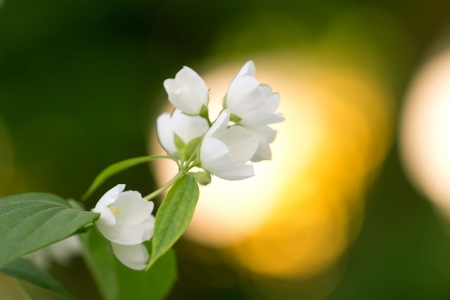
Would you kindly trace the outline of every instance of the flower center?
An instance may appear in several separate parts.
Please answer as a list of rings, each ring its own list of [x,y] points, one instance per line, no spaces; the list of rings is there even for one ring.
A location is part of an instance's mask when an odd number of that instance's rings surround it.
[[[115,206],[111,208],[112,213],[116,216],[120,215],[120,209],[116,206]]]
[[[229,154],[234,157],[237,157],[238,155],[238,153],[236,152],[230,152]]]

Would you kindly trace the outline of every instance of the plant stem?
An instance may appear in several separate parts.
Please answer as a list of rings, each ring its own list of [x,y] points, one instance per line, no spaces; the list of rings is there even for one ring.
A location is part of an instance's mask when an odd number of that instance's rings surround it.
[[[180,170],[179,173],[163,186],[145,197],[144,198],[148,200],[150,200],[162,193],[164,191],[172,185],[181,177],[185,174],[184,170]]]

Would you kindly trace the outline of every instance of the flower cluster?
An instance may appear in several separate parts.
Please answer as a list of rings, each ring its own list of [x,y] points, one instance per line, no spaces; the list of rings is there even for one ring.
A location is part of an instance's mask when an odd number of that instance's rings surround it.
[[[282,122],[285,118],[279,113],[275,113],[278,107],[280,99],[278,93],[273,93],[269,86],[262,84],[254,77],[255,67],[253,61],[248,61],[241,69],[231,83],[224,99],[224,108],[214,123],[210,125],[207,108],[209,100],[208,88],[202,78],[192,69],[185,67],[176,74],[175,78],[165,80],[164,85],[170,102],[176,107],[171,116],[165,113],[160,116],[157,121],[157,134],[162,147],[171,155],[185,160],[189,157],[197,161],[194,165],[202,168],[209,173],[226,180],[240,180],[248,178],[255,174],[251,162],[271,159],[270,143],[274,141],[277,132],[267,125]],[[197,150],[196,145],[200,145],[199,153],[193,153]]]
[[[107,192],[98,202],[93,211],[101,214],[96,223],[98,230],[110,241],[114,253],[121,262],[132,269],[139,270],[146,268],[149,254],[143,242],[152,238],[156,219],[151,215],[154,206],[153,202],[147,201],[167,188],[194,167],[202,168],[204,172],[192,173],[200,184],[208,184],[211,180],[211,174],[226,180],[241,180],[254,176],[253,162],[271,159],[270,143],[274,141],[277,132],[267,125],[284,121],[284,117],[276,111],[280,101],[278,93],[273,93],[270,87],[259,83],[254,76],[255,68],[253,61],[249,61],[241,69],[231,83],[225,97],[223,110],[214,122],[210,120],[208,111],[209,91],[203,79],[190,68],[185,67],[176,74],[175,78],[165,80],[164,85],[170,102],[176,107],[171,115],[164,113],[157,118],[157,134],[160,142],[171,158],[177,161],[181,171],[175,178],[163,187],[144,198],[136,191],[123,191],[126,185],[118,185]]]
[[[153,210],[154,203],[142,198],[140,193],[133,191],[127,191],[123,192],[125,185],[119,184],[107,192],[98,202],[93,210],[95,212],[100,213],[100,217],[95,223],[98,229],[111,243],[112,249],[117,258],[125,265],[134,270],[143,270],[146,266],[149,256],[147,249],[142,243],[152,237],[154,226],[154,218],[151,214]]]

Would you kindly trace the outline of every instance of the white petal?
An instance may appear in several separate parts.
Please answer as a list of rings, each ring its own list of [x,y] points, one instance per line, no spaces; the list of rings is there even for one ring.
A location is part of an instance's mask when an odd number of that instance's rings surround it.
[[[124,184],[120,184],[114,187],[104,194],[98,202],[97,205],[100,204],[104,206],[107,206],[114,202],[122,191],[124,190],[125,186]]]
[[[249,132],[245,129],[239,126],[234,126],[227,129],[219,138],[226,146],[229,150],[231,156],[235,159],[235,163],[239,164],[243,164],[249,161],[255,153],[258,146],[258,141],[257,137]]]
[[[265,100],[264,104],[260,107],[257,109],[262,112],[273,113],[275,112],[279,105],[280,99],[279,93],[272,93],[271,88],[267,85],[262,84],[260,87],[263,92],[264,90],[265,96]]]
[[[271,128],[266,125],[262,126],[258,126],[254,127],[250,126],[242,126],[254,135],[258,137],[258,143],[259,141],[258,148],[254,155],[251,159],[252,162],[257,162],[263,160],[270,160],[272,156],[271,150],[269,144],[274,141],[277,133],[277,131]]]
[[[177,90],[182,87],[177,83],[177,81],[173,79],[166,79],[163,84],[164,87],[168,95],[171,93],[176,93]]]
[[[208,89],[205,83],[201,77],[197,75],[198,76],[195,76],[191,77],[190,84],[190,88],[192,89],[194,97],[194,101],[195,101],[197,106],[207,105],[208,101]]]
[[[250,177],[254,176],[254,170],[252,164],[247,164],[249,165],[240,165],[227,172],[225,172],[213,173],[218,177],[227,180],[233,181],[246,179]]]
[[[266,125],[262,125],[264,126],[242,126],[251,133],[256,135],[260,138],[264,138],[268,143],[272,143],[275,139],[277,134],[277,131],[273,129]]]
[[[121,234],[117,227],[104,224],[97,221],[95,224],[96,224],[96,226],[102,235],[109,240],[114,240],[120,237]]]
[[[180,102],[176,107],[183,111],[184,113],[191,114],[199,114],[202,105],[203,104],[198,101],[197,102],[196,96],[194,92],[191,88],[182,88],[177,91],[178,99]]]
[[[143,199],[140,193],[135,191],[128,191],[121,193],[115,203],[109,207],[114,206],[117,210],[117,215],[116,215],[118,226],[125,222],[134,224],[138,225],[144,222],[152,212],[154,207],[154,203],[145,199]]]
[[[167,153],[171,154],[177,151],[176,147],[174,143],[174,134],[173,132],[171,118],[169,114],[165,113],[162,113],[157,119],[156,123],[157,125],[157,129],[156,127],[158,139],[161,145]]]
[[[184,66],[176,75],[175,79],[180,85],[189,86],[191,81],[191,78],[194,77],[200,77],[195,71],[190,68],[186,66]]]
[[[280,113],[276,114],[261,112],[256,112],[251,116],[253,117],[248,117],[244,118],[241,122],[242,125],[254,126],[258,126],[277,123],[282,122],[285,120],[284,116]]]
[[[176,74],[175,79],[168,79],[164,81],[164,86],[168,94],[169,101],[176,107],[185,113],[190,114],[198,114],[202,106],[207,104],[208,100],[208,89],[202,78],[194,71],[188,67],[185,67]]]
[[[129,224],[122,224],[119,228],[119,226],[115,227],[120,231],[120,236],[116,238],[113,239],[107,238],[111,241],[118,244],[127,245],[132,245],[136,244],[141,243],[144,241],[144,226],[134,225],[136,224],[131,224],[127,223]]]
[[[154,230],[155,217],[152,215],[150,215],[141,225],[141,226],[144,230],[143,241],[149,240],[152,238]]]
[[[97,203],[96,207],[92,210],[93,212],[100,213],[100,217],[96,222],[96,224],[102,224],[110,226],[114,226],[116,223],[116,219],[114,215],[108,207],[101,204],[102,203]]]
[[[255,65],[253,61],[251,60],[249,60],[249,61],[245,63],[243,67],[241,68],[236,77],[243,76],[243,75],[247,75],[254,76],[255,72]]]
[[[226,106],[234,113],[235,113],[241,110],[241,106],[246,102],[245,106],[256,106],[262,104],[263,99],[259,99],[262,95],[260,90],[258,90],[259,82],[252,76],[241,76],[235,78],[230,85],[227,93],[226,100]]]
[[[149,254],[146,248],[143,244],[131,245],[122,245],[111,242],[113,252],[120,262],[121,261],[124,265],[134,270],[141,270],[145,269],[147,262],[149,258]]]
[[[193,139],[204,135],[208,131],[209,127],[208,122],[204,118],[197,116],[189,116],[183,113],[179,110],[175,109],[171,117],[172,126],[175,133],[187,144]]]
[[[176,107],[186,113],[193,114],[199,113],[197,112],[199,111],[195,111],[195,106],[193,110],[192,104],[190,100],[192,96],[190,89],[186,88],[179,88],[176,93],[171,92],[168,96],[170,102]]]
[[[200,151],[200,158],[203,166],[209,166],[219,159],[229,154],[229,150],[225,144],[221,141],[217,139],[213,138],[204,138]]]
[[[258,162],[264,160],[271,160],[272,156],[271,150],[268,142],[264,138],[260,138],[259,141],[258,147],[254,155],[251,159],[252,162]]]
[[[220,114],[214,123],[205,135],[205,139],[210,138],[208,137],[213,137],[218,134],[220,134],[226,130],[227,129],[230,118],[230,111],[231,110],[227,109]]]

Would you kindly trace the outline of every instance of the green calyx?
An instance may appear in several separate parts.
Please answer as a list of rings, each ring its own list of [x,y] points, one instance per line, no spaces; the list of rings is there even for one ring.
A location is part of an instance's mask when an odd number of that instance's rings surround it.
[[[195,153],[198,149],[202,140],[202,136],[193,139],[187,144],[185,144],[183,140],[176,134],[174,134],[174,141],[176,148],[177,146],[178,151],[177,153],[183,162],[184,161],[188,160],[192,155],[195,155]]]
[[[230,121],[236,123],[236,124],[240,122],[240,121],[243,119],[238,116],[234,114],[231,114],[230,117]]]

